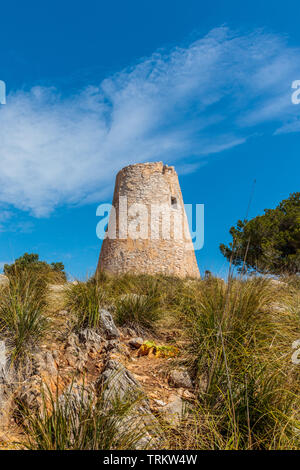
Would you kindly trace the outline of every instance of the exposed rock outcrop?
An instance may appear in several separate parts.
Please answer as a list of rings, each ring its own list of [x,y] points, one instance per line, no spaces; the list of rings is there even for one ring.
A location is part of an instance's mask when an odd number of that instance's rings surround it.
[[[170,384],[175,386],[176,387],[188,388],[192,388],[193,385],[189,374],[186,369],[175,369],[170,372],[169,379]]]
[[[122,400],[123,402],[129,399],[132,404],[131,413],[120,420],[120,434],[130,429],[138,431],[139,437],[137,444],[137,448],[144,449],[152,447],[157,447],[159,440],[159,425],[156,418],[152,413],[150,409],[149,403],[139,383],[129,371],[119,361],[110,359],[107,363],[104,371],[100,378],[100,386],[104,387],[104,395],[108,401]]]
[[[111,314],[106,310],[102,308],[101,310],[100,308],[100,327],[104,334],[108,339],[115,339],[120,337],[120,333],[116,326],[114,322]]]

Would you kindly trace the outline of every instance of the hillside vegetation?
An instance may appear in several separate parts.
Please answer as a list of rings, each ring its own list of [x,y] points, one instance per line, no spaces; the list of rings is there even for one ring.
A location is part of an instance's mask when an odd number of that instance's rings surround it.
[[[259,272],[265,274],[270,274],[281,275],[284,273],[290,275],[295,275],[300,273],[300,192],[292,193],[287,199],[281,201],[275,209],[265,209],[264,214],[257,216],[250,220],[239,220],[235,227],[231,227],[230,234],[232,237],[232,242],[227,246],[221,243],[220,248],[223,255],[243,272],[250,271]]]
[[[295,359],[295,345],[300,338],[300,285],[298,276],[277,280],[260,277],[230,277],[227,282],[211,276],[204,280],[184,280],[159,276],[129,276],[112,277],[102,274],[85,282],[52,284],[51,276],[39,279],[32,270],[24,269],[10,276],[8,285],[3,285],[0,294],[0,321],[2,342],[5,346],[6,363],[1,365],[2,382],[0,396],[2,411],[0,418],[2,447],[7,448],[58,449],[114,449],[155,447],[173,449],[300,449],[300,400],[299,365]]]

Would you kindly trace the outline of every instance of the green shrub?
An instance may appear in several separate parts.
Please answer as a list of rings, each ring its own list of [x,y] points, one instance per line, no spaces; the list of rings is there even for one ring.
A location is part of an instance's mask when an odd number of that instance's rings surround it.
[[[91,328],[98,328],[100,321],[100,316],[99,309],[105,302],[106,296],[102,285],[92,278],[86,282],[78,282],[77,284],[71,285],[66,288],[66,307],[74,317],[78,328],[88,327]]]
[[[300,273],[300,238],[299,234],[300,222],[300,192],[291,193],[288,198],[280,202],[276,208],[272,209],[266,209],[264,214],[249,220],[238,221],[235,227],[231,227],[230,232],[233,241],[227,246],[221,243],[220,248],[223,255],[243,272],[247,269],[266,274],[269,273],[278,275],[285,274],[295,275]]]
[[[291,345],[295,337],[300,336],[299,323],[293,312],[281,308],[285,294],[274,287],[270,281],[260,278],[254,278],[246,280],[230,279],[228,284],[213,278],[198,284],[196,288],[189,287],[181,299],[178,309],[185,330],[189,355],[189,364],[193,363],[195,378],[198,384],[198,408],[205,417],[206,423],[198,433],[199,443],[204,448],[217,449],[274,449],[299,447],[299,419],[300,393],[295,368],[291,361]]]
[[[32,275],[36,274],[35,275],[40,278],[44,278],[50,283],[61,283],[66,281],[66,276],[63,263],[59,262],[48,264],[47,262],[39,260],[39,254],[31,254],[25,253],[24,255],[16,259],[14,263],[10,265],[6,264],[4,266],[4,274],[9,277],[14,277],[20,275],[25,271],[29,271]]]
[[[19,356],[39,341],[45,334],[49,325],[45,317],[44,311],[46,304],[45,296],[46,294],[46,286],[44,282],[29,272],[25,271],[9,279],[9,285],[2,289],[0,300],[0,327],[6,337],[8,337],[13,349],[13,357]]]
[[[145,294],[135,293],[128,293],[119,297],[115,303],[115,318],[118,325],[124,325],[131,326],[135,328],[143,328],[152,330],[157,322],[161,317],[161,295],[157,284],[153,284],[149,290]]]

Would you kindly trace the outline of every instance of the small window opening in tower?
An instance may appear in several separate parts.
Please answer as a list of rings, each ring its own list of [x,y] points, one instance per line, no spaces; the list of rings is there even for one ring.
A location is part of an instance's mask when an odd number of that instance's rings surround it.
[[[173,209],[177,209],[177,198],[172,196],[171,197],[171,206]]]

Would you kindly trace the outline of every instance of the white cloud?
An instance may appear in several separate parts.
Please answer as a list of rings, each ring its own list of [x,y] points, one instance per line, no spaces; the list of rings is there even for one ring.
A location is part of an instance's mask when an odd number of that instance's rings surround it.
[[[289,122],[288,122],[281,127],[275,131],[275,135],[283,134],[288,133],[300,132],[300,120],[296,118],[293,121]]]
[[[261,32],[245,35],[235,35],[225,28],[219,28],[185,47],[179,47],[167,52],[158,52],[132,67],[102,81],[98,87],[88,87],[71,96],[62,96],[56,88],[34,87],[28,91],[21,90],[9,95],[6,106],[0,107],[0,202],[28,211],[37,216],[45,216],[58,206],[64,204],[81,204],[106,198],[115,174],[121,167],[130,163],[157,160],[171,162],[189,159],[187,171],[207,160],[209,155],[243,143],[252,132],[247,128],[261,122],[275,119],[283,123],[286,116],[296,111],[290,106],[289,89],[292,80],[299,78],[296,73],[300,55],[298,50],[288,48],[283,39]]]
[[[5,231],[6,229],[7,224],[9,220],[10,220],[12,216],[12,212],[9,211],[5,209],[1,209],[0,207],[0,232]],[[1,265],[0,263],[0,267],[1,269]]]

